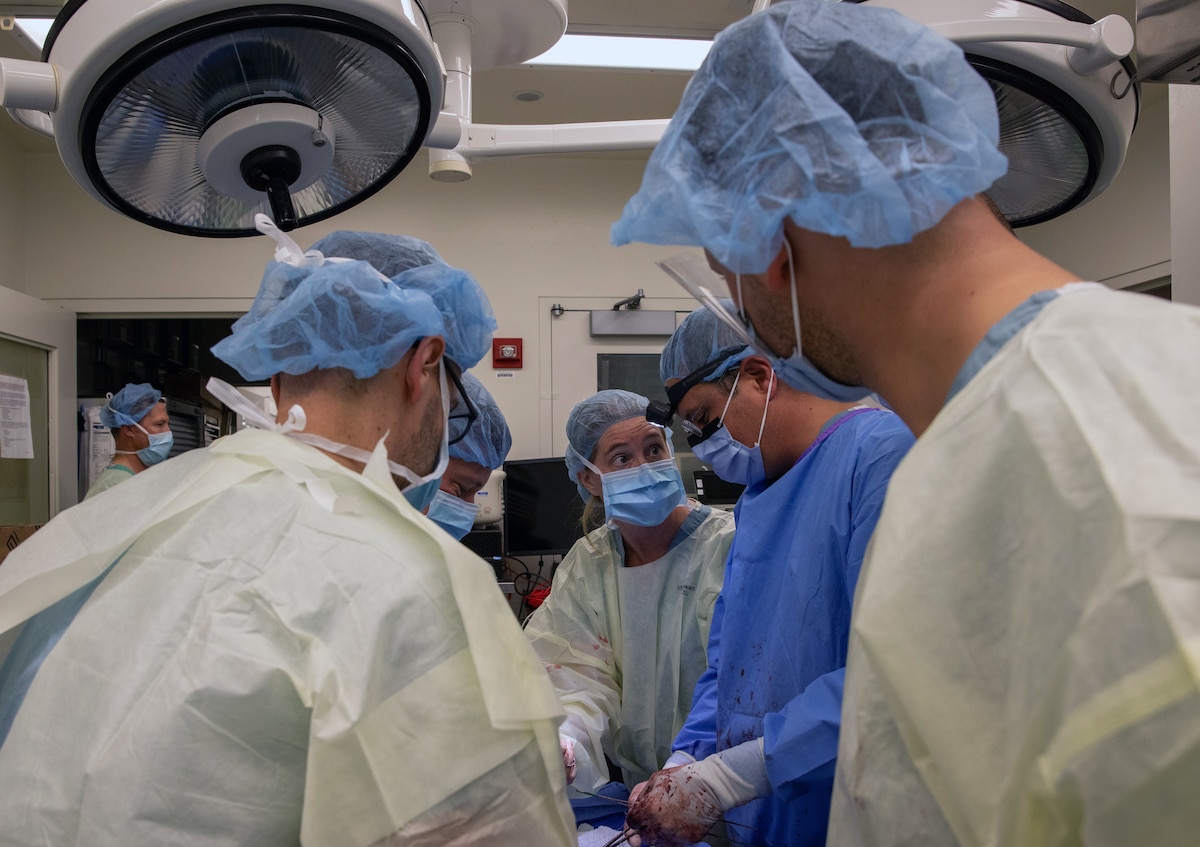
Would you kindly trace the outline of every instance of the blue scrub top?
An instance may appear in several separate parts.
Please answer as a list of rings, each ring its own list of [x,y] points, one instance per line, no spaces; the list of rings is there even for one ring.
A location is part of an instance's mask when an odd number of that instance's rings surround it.
[[[868,542],[880,512],[890,476],[913,442],[913,436],[896,415],[879,409],[858,409],[831,420],[814,443],[787,473],[773,482],[748,487],[735,508],[737,530],[726,568],[723,590],[715,608],[709,646],[709,669],[698,684],[691,714],[673,746],[699,758],[762,736],[773,794],[727,812],[730,838],[737,842],[794,847],[825,844],[840,723],[841,696],[849,635],[851,602]]]
[[[996,354],[1004,345],[1039,315],[1046,305],[1060,295],[1060,290],[1052,289],[1036,293],[1022,303],[991,327],[989,331],[967,358],[953,382],[945,402],[949,403],[966,385]]]

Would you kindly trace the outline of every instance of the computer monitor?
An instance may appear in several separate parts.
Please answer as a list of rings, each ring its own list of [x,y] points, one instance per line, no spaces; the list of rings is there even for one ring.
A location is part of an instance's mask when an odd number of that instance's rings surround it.
[[[724,507],[735,504],[747,486],[739,484],[726,482],[710,470],[706,469],[694,470],[694,477],[697,499],[704,504]]]
[[[504,535],[506,556],[564,555],[583,534],[580,522],[583,505],[575,484],[568,476],[565,459],[560,457],[509,461],[504,464]]]

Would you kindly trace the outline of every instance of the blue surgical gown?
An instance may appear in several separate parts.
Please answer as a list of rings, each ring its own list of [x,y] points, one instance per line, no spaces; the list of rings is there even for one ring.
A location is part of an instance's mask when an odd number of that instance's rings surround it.
[[[855,409],[832,420],[790,470],[775,481],[748,487],[735,509],[737,533],[726,566],[723,589],[715,607],[709,645],[709,668],[698,683],[689,717],[673,746],[699,758],[762,736],[773,794],[727,812],[729,838],[737,842],[794,847],[824,844],[833,784],[852,599],[865,551],[883,503],[889,478],[914,438],[895,414],[878,409]]]

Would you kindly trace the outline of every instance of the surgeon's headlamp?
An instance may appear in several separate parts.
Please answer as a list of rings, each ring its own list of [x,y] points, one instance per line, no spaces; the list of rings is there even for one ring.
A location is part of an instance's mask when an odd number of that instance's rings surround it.
[[[665,427],[670,424],[681,402],[691,388],[704,381],[731,357],[745,349],[745,345],[737,345],[721,349],[713,359],[665,390],[669,402],[650,401],[646,413],[646,420],[652,424]],[[685,421],[683,426],[690,434],[695,427],[688,428],[689,422]],[[693,443],[690,436],[689,443]]]

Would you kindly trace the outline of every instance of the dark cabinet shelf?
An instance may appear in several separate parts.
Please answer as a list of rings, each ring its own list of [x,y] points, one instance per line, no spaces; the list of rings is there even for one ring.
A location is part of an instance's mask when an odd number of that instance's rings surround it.
[[[108,392],[115,392],[127,383],[151,383],[169,397],[198,404],[203,403],[201,392],[209,377],[214,376],[236,384],[245,383],[237,373],[210,353],[211,346],[229,334],[234,318],[80,318],[77,322],[77,369],[78,397],[102,397]]]

